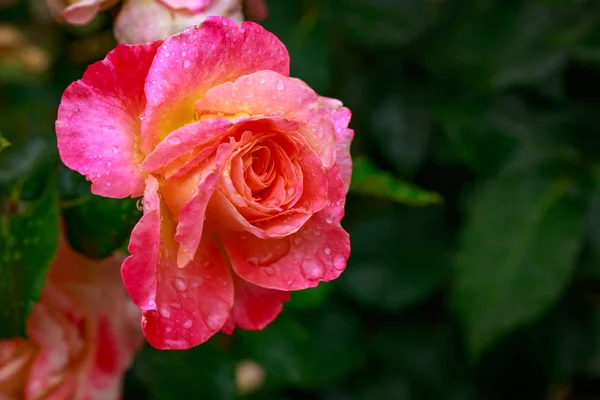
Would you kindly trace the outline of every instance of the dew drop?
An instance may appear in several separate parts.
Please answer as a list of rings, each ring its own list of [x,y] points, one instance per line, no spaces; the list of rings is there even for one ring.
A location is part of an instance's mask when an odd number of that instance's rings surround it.
[[[106,165],[109,167],[113,164],[112,163],[111,161],[107,161]]]
[[[324,269],[323,265],[319,263],[309,259],[303,262],[301,269],[302,274],[306,279],[311,280],[318,280],[324,276]]]
[[[169,310],[166,308],[161,308],[159,311],[160,315],[165,318],[169,318],[171,314]]]
[[[179,277],[173,281],[173,285],[176,290],[182,292],[186,290],[187,289],[187,285],[184,279]]]
[[[254,81],[253,81],[252,77],[248,77],[246,80],[246,84],[249,85],[253,84]]]
[[[117,145],[113,145],[113,153],[116,154],[119,152],[119,147]]]
[[[186,51],[182,51],[181,54],[182,57],[186,57],[187,53]]]
[[[341,206],[343,202],[343,200],[341,199],[335,202],[337,203],[334,203],[338,206]]]
[[[259,83],[260,84],[262,85],[266,83],[264,82],[266,82],[264,78],[260,78]]]
[[[334,218],[332,216],[328,216],[326,219],[326,221],[328,224],[332,224],[334,222]]]
[[[331,249],[327,247],[323,249],[323,250],[326,255],[330,255],[331,253]]]
[[[296,237],[293,239],[294,243],[294,244],[298,245],[302,244],[303,240],[301,237]]]
[[[141,199],[138,199],[136,203],[136,207],[138,210],[143,212],[144,209],[143,204],[143,198],[139,198]]]
[[[293,282],[293,279],[290,279],[285,283],[289,286],[291,286]]]
[[[210,264],[210,261],[204,261],[202,264],[203,267],[207,267],[210,266],[211,262]]]
[[[221,317],[217,314],[219,313],[213,313],[205,318],[205,321],[208,328],[215,331],[221,328],[222,324],[222,322]]]
[[[184,59],[182,63],[183,67],[184,68],[186,69],[190,67],[191,65],[191,60],[187,59]]]
[[[211,49],[215,50],[216,48],[216,44],[212,44],[211,47]]]
[[[156,304],[154,300],[150,300],[148,303],[148,307],[150,308],[154,308],[156,305]]]
[[[171,308],[173,308],[175,310],[181,310],[182,306],[179,302],[172,302],[171,304]]]
[[[167,142],[172,145],[177,145],[181,143],[181,139],[177,136],[172,136],[167,139]]]
[[[282,81],[278,81],[276,85],[276,89],[280,91],[283,91],[285,87],[283,82]]]
[[[270,267],[264,267],[264,269],[263,269],[266,275],[270,276],[274,276],[275,274],[275,269],[274,271],[273,267],[268,266]]]
[[[295,188],[291,187],[287,189],[287,193],[290,197],[291,196],[295,195],[296,192]]]
[[[335,257],[334,255],[333,264],[334,268],[337,270],[344,270],[346,265],[346,258],[339,254],[338,253]]]
[[[170,327],[165,327],[165,332],[169,333],[172,332],[173,329]]]
[[[107,187],[111,187],[112,186],[112,182],[108,181],[106,181],[105,184]]]
[[[182,325],[183,325],[184,328],[188,329],[192,327],[193,326],[193,322],[189,319],[188,319],[184,321]]]

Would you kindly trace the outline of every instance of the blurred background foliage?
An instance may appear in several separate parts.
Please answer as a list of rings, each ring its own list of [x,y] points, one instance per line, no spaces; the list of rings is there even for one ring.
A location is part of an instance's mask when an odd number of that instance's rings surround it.
[[[343,224],[351,234],[353,251],[346,271],[338,281],[293,294],[280,317],[262,332],[236,331],[233,336],[218,335],[205,344],[186,352],[160,352],[146,346],[126,378],[126,399],[370,399],[549,399],[600,399],[600,65],[600,4],[595,0],[271,0],[266,26],[287,45],[292,59],[292,74],[306,81],[320,94],[342,99],[353,113],[355,172]],[[56,242],[59,211],[66,221],[68,238],[75,249],[97,259],[125,246],[131,229],[140,215],[133,200],[114,200],[91,196],[86,180],[58,164],[53,125],[62,90],[115,45],[110,26],[116,9],[103,12],[87,27],[71,27],[50,22],[42,0],[2,0],[0,14],[0,301],[0,337],[22,334],[23,317],[36,299]]]

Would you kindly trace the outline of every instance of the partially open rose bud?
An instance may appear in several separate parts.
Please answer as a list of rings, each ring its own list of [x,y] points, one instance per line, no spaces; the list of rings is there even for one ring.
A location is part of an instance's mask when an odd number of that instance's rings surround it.
[[[102,261],[92,261],[74,252],[63,239],[39,302],[34,307],[27,325],[28,339],[0,340],[0,399],[17,400],[51,399],[60,400],[96,400],[119,399],[121,395],[123,377],[143,339],[138,324],[139,312],[127,297],[120,281],[119,266],[124,257],[117,255]]]
[[[126,0],[115,22],[114,34],[119,43],[143,43],[166,38],[171,35],[182,31],[191,26],[200,24],[209,16],[224,16],[239,23],[243,21],[241,0]]]

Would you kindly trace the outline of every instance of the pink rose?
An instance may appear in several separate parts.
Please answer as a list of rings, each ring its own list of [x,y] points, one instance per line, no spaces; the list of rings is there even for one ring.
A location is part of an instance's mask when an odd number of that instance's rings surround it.
[[[118,399],[121,395],[122,379],[143,339],[138,326],[139,312],[127,297],[120,282],[119,267],[124,257],[116,255],[103,261],[92,261],[74,252],[63,240],[51,268],[45,288],[28,321],[27,330],[29,339],[0,340],[0,398],[15,400],[51,399],[56,400],[91,400]]]
[[[63,20],[71,24],[78,25],[83,25],[91,22],[98,13],[100,11],[111,7],[119,1],[117,0],[48,0],[48,5],[52,14],[56,19]]]
[[[243,19],[241,0],[126,0],[115,22],[114,29],[114,34],[119,43],[144,43],[161,39],[182,31],[188,27],[202,23],[209,16],[223,16],[241,23]]]
[[[143,196],[143,216],[133,231],[129,246],[130,256],[122,266],[122,280],[134,302],[143,310],[142,327],[148,341],[157,348],[185,349],[202,343],[221,329],[229,333],[237,326],[246,329],[262,329],[278,315],[291,290],[305,289],[336,278],[343,272],[350,250],[349,236],[340,226],[351,173],[350,143],[354,132],[347,128],[351,112],[336,100],[320,97],[302,81],[289,77],[289,57],[282,42],[258,25],[247,21],[239,27],[231,20],[216,17],[160,42],[141,45],[120,45],[107,55],[106,59],[90,66],[81,80],[74,83],[64,92],[56,124],[59,152],[64,163],[92,180],[92,193],[115,198]]]

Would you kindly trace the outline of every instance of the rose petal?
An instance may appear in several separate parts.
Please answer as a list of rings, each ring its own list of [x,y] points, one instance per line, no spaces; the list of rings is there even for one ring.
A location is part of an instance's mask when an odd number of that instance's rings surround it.
[[[190,28],[179,34],[167,38],[158,51],[148,75],[145,88],[147,103],[144,120],[142,124],[143,138],[142,149],[149,154],[161,139],[174,130],[194,120],[193,103],[204,95],[207,90],[224,82],[231,81],[241,76],[258,70],[269,69],[287,76],[289,72],[289,57],[284,45],[273,35],[260,26],[251,22],[245,22],[239,28],[233,21],[219,17],[209,17],[202,25]]]
[[[156,309],[144,311],[142,326],[145,336],[151,345],[160,349],[186,349],[203,343],[221,329],[227,321],[234,299],[234,289],[230,271],[219,248],[214,241],[206,241],[201,243],[193,260],[184,268],[178,268],[176,264],[176,247],[175,242],[168,243],[163,239],[166,254],[161,257],[158,267],[158,284],[156,296]]]
[[[202,11],[212,2],[225,2],[222,0],[217,1],[211,0],[160,0],[167,6],[174,10],[187,9],[192,13],[196,13]]]
[[[156,267],[159,258],[160,236],[160,221],[161,213],[158,192],[158,181],[151,175],[147,175],[144,195],[143,206],[144,214],[132,231],[128,250],[131,255],[124,261],[121,270],[123,283],[133,302],[143,310],[154,308],[157,283],[156,278]]]
[[[92,21],[99,11],[100,10],[100,6],[103,2],[103,0],[81,0],[65,8],[62,12],[62,18],[67,22],[71,24],[78,25],[83,25],[87,24]]]
[[[298,128],[298,132],[305,137],[311,148],[319,154],[323,165],[327,169],[331,167],[335,160],[335,143],[336,137],[335,128],[328,111],[320,106],[318,95],[304,83],[296,79],[291,79],[276,72],[266,70],[253,73],[240,77],[233,83],[229,82],[212,88],[206,92],[205,96],[195,103],[194,109],[198,115],[217,113],[223,113],[233,115],[253,115],[278,116],[295,121],[303,121]]]
[[[219,146],[211,166],[204,172],[196,193],[189,203],[187,203],[179,213],[178,218],[177,232],[174,239],[181,244],[177,254],[177,263],[178,267],[182,268],[192,261],[201,239],[204,224],[206,208],[210,200],[217,185],[219,176],[221,173],[227,159],[231,153],[231,144],[225,143]]]
[[[290,292],[263,288],[250,283],[234,275],[235,297],[234,304],[231,310],[230,316],[222,331],[227,334],[232,334],[236,327],[249,330],[260,330],[264,328],[276,318],[283,308],[283,303],[289,300],[290,296]]]
[[[136,142],[139,135],[139,117],[145,106],[143,87],[145,77],[160,42],[136,46],[120,45],[110,52],[103,61],[90,65],[82,79],[71,84],[64,93],[58,111],[56,126],[59,153],[63,162],[70,168],[84,174],[92,183],[91,191],[95,194],[107,197],[122,198],[132,195],[137,197],[142,193],[143,178],[137,164],[141,161]]]
[[[159,184],[154,177],[148,177],[144,200],[144,215],[134,229],[129,247],[131,255],[124,263],[122,269],[123,282],[134,303],[143,310],[142,325],[145,336],[151,345],[160,349],[186,349],[200,344],[220,330],[227,320],[233,301],[233,284],[229,270],[217,245],[209,241],[200,244],[195,257],[185,268],[177,268],[177,243],[172,239],[175,235],[175,222],[166,207],[162,206],[157,192]]]
[[[297,290],[317,286],[319,281],[329,281],[337,278],[345,268],[350,251],[349,236],[339,224],[344,214],[345,187],[336,166],[328,172],[329,180],[329,205],[306,222],[296,234],[280,239],[260,239],[252,235],[236,232],[225,232],[220,235],[234,271],[244,279],[259,286],[281,290]]]
[[[350,146],[355,132],[351,129],[347,128],[351,118],[351,113],[349,109],[343,106],[342,102],[336,99],[324,97],[320,97],[320,102],[329,112],[335,126],[337,142],[336,145],[336,163],[338,167],[340,175],[344,182],[347,192],[350,184],[352,169],[352,161],[350,153]]]
[[[149,154],[140,166],[142,170],[149,172],[155,171],[191,151],[196,147],[216,140],[224,135],[233,126],[232,122],[224,119],[214,118],[187,125],[171,133],[161,142],[156,147],[153,152]]]

